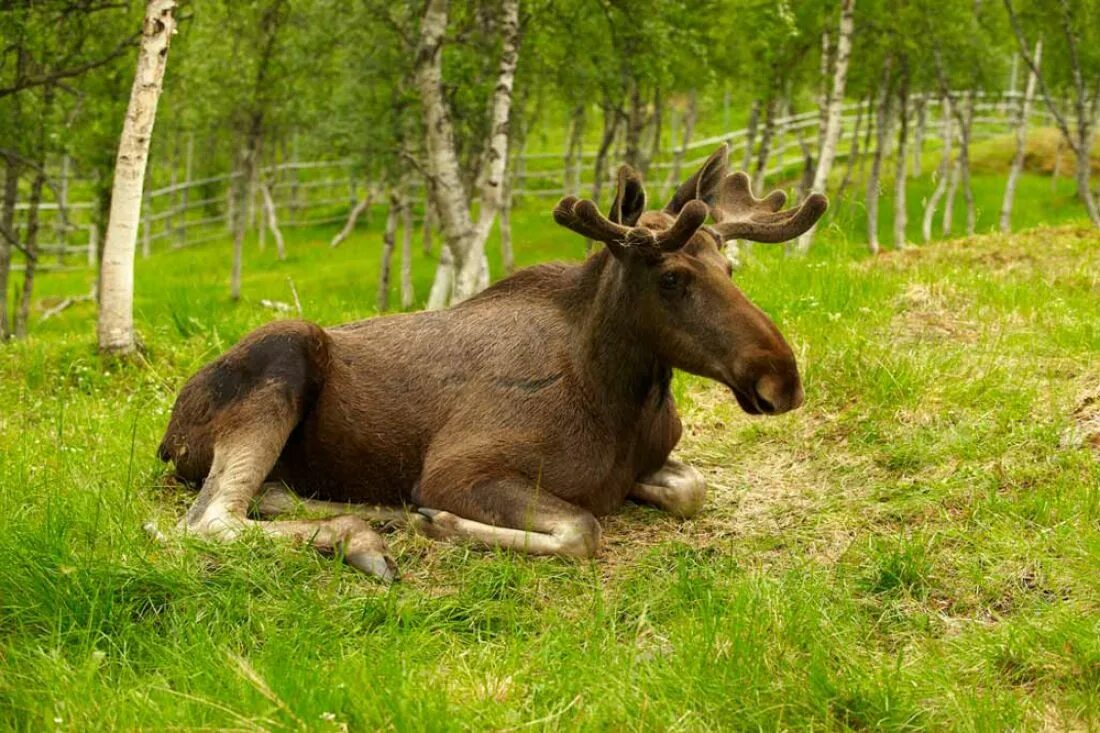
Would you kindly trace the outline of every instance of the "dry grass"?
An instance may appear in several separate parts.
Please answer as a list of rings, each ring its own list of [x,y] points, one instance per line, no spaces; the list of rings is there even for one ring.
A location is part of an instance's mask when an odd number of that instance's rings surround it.
[[[1100,377],[1093,380],[1093,385],[1085,390],[1077,400],[1077,404],[1073,412],[1073,427],[1065,434],[1065,445],[1070,446],[1088,446],[1097,452],[1100,461]]]
[[[1076,170],[1076,160],[1074,154],[1065,144],[1059,131],[1053,127],[1042,127],[1029,130],[1025,148],[1024,171],[1050,177],[1056,170],[1060,176],[1073,177]],[[971,161],[973,171],[977,173],[1003,173],[1008,169],[1015,153],[1015,135],[1003,135],[976,143],[972,148]],[[1100,174],[1100,146],[1094,142],[1091,159],[1091,175]]]

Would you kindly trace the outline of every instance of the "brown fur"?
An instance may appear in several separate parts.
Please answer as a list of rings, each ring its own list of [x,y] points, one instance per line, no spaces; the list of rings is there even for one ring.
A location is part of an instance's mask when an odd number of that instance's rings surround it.
[[[527,510],[586,522],[617,509],[640,478],[663,467],[681,435],[681,425],[668,387],[674,367],[726,383],[747,412],[777,412],[798,407],[803,396],[793,353],[771,321],[734,286],[715,231],[694,225],[684,245],[661,253],[623,245],[599,251],[580,265],[546,264],[524,270],[449,310],[381,317],[326,329],[304,321],[280,321],[261,327],[192,377],[181,391],[159,453],[185,479],[200,483],[210,470],[215,445],[263,425],[268,418],[270,389],[277,388],[299,417],[270,475],[303,494],[336,501],[427,506],[496,526],[521,527]],[[706,199],[723,178],[704,166],[662,211],[643,211],[646,197],[636,176],[622,175],[614,209],[616,220],[661,235],[692,198]]]

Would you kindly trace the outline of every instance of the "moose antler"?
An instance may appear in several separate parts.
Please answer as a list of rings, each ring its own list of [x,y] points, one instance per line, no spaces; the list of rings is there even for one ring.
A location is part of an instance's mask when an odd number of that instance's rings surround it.
[[[560,201],[552,213],[557,223],[587,238],[605,243],[615,256],[622,256],[628,249],[637,248],[645,254],[658,255],[663,252],[674,251],[683,247],[703,224],[708,214],[708,208],[704,202],[697,200],[691,201],[682,208],[674,222],[669,228],[655,231],[644,227],[630,227],[616,223],[600,213],[595,203],[590,200],[567,196]]]
[[[796,208],[781,210],[787,198],[783,191],[777,190],[760,200],[752,194],[748,175],[742,171],[724,177],[720,185],[714,205],[710,207],[710,213],[716,223],[712,228],[726,239],[744,239],[758,242],[771,243],[783,242],[796,238],[813,226],[826,210],[828,202],[824,194],[812,193]]]

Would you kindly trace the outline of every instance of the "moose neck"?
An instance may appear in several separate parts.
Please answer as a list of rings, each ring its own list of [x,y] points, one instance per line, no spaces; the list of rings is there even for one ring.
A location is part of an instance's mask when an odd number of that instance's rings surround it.
[[[629,273],[605,250],[591,257],[583,266],[580,280],[578,328],[580,332],[576,355],[586,379],[594,391],[609,408],[625,417],[635,414],[647,402],[655,387],[667,391],[672,369],[660,361],[636,306],[636,289],[630,286]]]

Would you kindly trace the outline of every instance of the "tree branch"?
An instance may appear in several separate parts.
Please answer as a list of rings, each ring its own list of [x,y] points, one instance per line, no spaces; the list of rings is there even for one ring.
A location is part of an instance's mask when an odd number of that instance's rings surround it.
[[[1073,29],[1071,10],[1066,0],[1061,0],[1061,24],[1070,54],[1072,75],[1076,94],[1075,106],[1077,115],[1078,144],[1084,149],[1088,147],[1091,130],[1091,121],[1088,107],[1087,92],[1082,74],[1081,63],[1078,48],[1078,38]]]
[[[0,98],[31,88],[54,83],[63,79],[75,77],[107,64],[120,56],[140,37],[141,33],[137,32],[123,40],[117,47],[104,57],[65,69],[58,69],[36,75],[18,77],[13,85],[6,87],[0,87]]]
[[[58,204],[58,214],[66,228],[71,226],[68,216],[68,212],[58,187],[48,175],[43,166],[34,161],[27,158],[12,150],[5,148],[0,148],[0,156],[19,163],[31,169],[42,176],[44,184],[53,192]],[[5,232],[6,237],[15,244],[10,234]]]
[[[1073,152],[1077,155],[1078,147],[1069,130],[1068,124],[1061,112],[1054,103],[1044,78],[1038,66],[1029,51],[1029,45],[1025,37],[1017,15],[1010,0],[1003,0],[1016,39],[1020,54],[1031,71],[1036,77],[1044,102],[1054,118],[1060,131]]]

